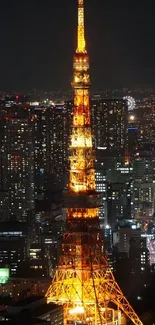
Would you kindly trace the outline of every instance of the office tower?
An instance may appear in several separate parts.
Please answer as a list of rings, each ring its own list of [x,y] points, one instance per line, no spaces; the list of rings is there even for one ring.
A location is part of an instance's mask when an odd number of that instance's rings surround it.
[[[114,230],[120,221],[126,219],[131,219],[133,216],[133,185],[132,172],[131,168],[127,167],[123,167],[118,170],[108,171],[107,176],[107,219],[108,225],[110,225],[112,229],[113,230]]]
[[[95,99],[91,101],[92,117],[92,122],[95,145],[98,150],[99,157],[103,155],[104,163],[107,159],[112,160],[115,156],[119,161],[124,162],[127,150],[127,134],[128,116],[128,112],[127,101],[122,99]]]
[[[138,146],[139,130],[138,125],[137,121],[138,122],[136,114],[136,110],[135,110],[128,112],[128,151],[130,159],[131,162],[134,158],[135,151]]]
[[[133,168],[129,165],[123,165],[117,162],[117,158],[116,161],[114,159],[115,166],[107,166],[107,168],[103,167],[105,166],[104,161],[95,161],[96,173],[95,172],[96,178],[96,189],[101,195],[102,200],[102,204],[99,209],[99,213],[100,223],[103,225],[110,225],[113,231],[120,220],[133,218],[134,213],[133,208],[134,208],[133,204],[134,196],[133,191],[134,193],[133,184]]]
[[[46,295],[48,302],[55,302],[64,306],[64,324],[75,324],[79,323],[86,324],[109,324],[113,325],[117,323],[125,324],[125,320],[121,311],[125,313],[128,318],[136,325],[143,325],[124,296],[121,290],[115,280],[104,253],[103,252],[103,242],[101,232],[99,225],[98,208],[100,202],[99,195],[96,191],[93,148],[90,116],[89,93],[90,84],[89,73],[89,58],[86,49],[84,34],[84,0],[78,0],[78,40],[77,49],[73,61],[73,66],[74,72],[72,85],[74,90],[74,109],[73,113],[72,126],[70,150],[70,167],[68,191],[65,196],[66,210],[66,226],[63,238],[62,249],[62,253],[51,284]],[[117,305],[118,310],[107,307],[110,301]]]
[[[110,188],[113,184],[110,184],[110,179],[107,183],[107,175],[109,170],[117,171],[118,165],[123,167],[128,160],[128,134],[127,130],[128,114],[128,110],[127,101],[123,99],[93,99],[91,102],[92,116],[92,120],[94,139],[95,144],[96,148],[96,158],[95,162],[96,176],[96,188],[98,191],[99,178],[102,174],[102,188],[106,187],[105,193],[102,197],[102,206],[99,210],[99,216],[101,213],[103,218],[108,225],[110,219],[110,226],[114,229],[117,223],[117,219],[122,216],[124,212],[122,208],[121,212],[117,218],[114,209],[117,210],[118,205],[116,204],[116,200],[110,196]],[[117,200],[121,201],[122,199],[119,193]],[[127,180],[124,175],[124,180],[127,184]],[[123,178],[121,182],[121,188],[123,185]],[[111,204],[113,208],[111,210],[110,201],[111,197]],[[113,218],[113,225],[111,223]],[[125,199],[125,192],[124,197]]]
[[[51,181],[53,184],[53,189],[64,189],[64,187],[66,180],[66,167],[67,169],[66,163],[67,159],[66,142],[66,132],[67,134],[66,124],[65,113],[66,115],[65,107],[64,103],[58,103],[54,105],[56,106],[51,107],[50,116],[50,167]]]
[[[155,208],[154,210],[155,202],[155,154],[154,150],[148,151],[141,151],[137,150],[135,154],[134,162],[133,162],[134,184],[134,217],[137,219],[146,219],[151,218],[154,214]]]
[[[49,275],[48,258],[46,254],[44,245],[40,244],[36,243],[38,244],[33,244],[30,246],[29,253],[29,264],[27,263],[29,266],[31,270],[33,275],[37,277],[38,276],[47,276]]]
[[[130,289],[128,290],[132,290],[130,292],[140,293],[141,289],[144,284],[147,285],[150,273],[150,269],[149,264],[150,266],[150,260],[149,251],[147,247],[146,238],[142,237],[141,231],[139,231],[133,230],[132,236],[130,240],[129,255],[129,271]]]
[[[108,225],[107,224],[104,228],[104,239],[105,247],[106,251],[110,251],[111,250],[113,245],[112,234],[112,230],[110,226]]]
[[[124,252],[128,254],[129,257],[130,244],[131,238],[136,238],[140,239],[141,237],[141,229],[137,228],[138,229],[132,229],[132,228],[129,224],[127,227],[127,225],[123,227],[121,227],[119,228],[118,233],[118,251],[120,252]]]
[[[35,128],[34,132],[35,148],[34,154],[35,166],[35,185],[36,191],[51,190],[58,190],[64,188],[66,168],[66,150],[67,152],[66,143],[66,131],[65,104],[63,103],[52,105],[40,105],[33,107],[33,109],[35,116],[35,122],[34,120]]]
[[[104,230],[104,225],[105,227],[108,223],[107,218],[107,169],[106,171],[103,167],[103,163],[98,162],[97,161],[95,165],[96,169],[95,173],[96,185],[96,191],[100,193],[101,199],[101,205],[99,208],[99,215],[100,225]]]
[[[50,144],[49,135],[50,131],[49,118],[49,109],[46,107],[39,105],[35,105],[35,103],[31,103],[31,108],[34,112],[35,116],[34,123],[34,164],[35,186],[35,191],[44,191],[44,190],[47,185],[47,184],[49,177],[50,153],[49,155],[49,151]]]
[[[27,229],[26,224],[13,220],[8,220],[10,221],[5,221],[0,223],[0,268],[5,268],[5,267],[9,268],[9,272],[11,277],[12,277],[16,276],[18,268],[22,261],[23,263],[26,259],[27,253],[26,247],[27,239]]]
[[[66,157],[65,162],[65,184],[66,186],[69,182],[69,159],[68,159],[70,155],[70,150],[71,132],[71,126],[70,128],[72,121],[72,116],[73,112],[74,104],[73,100],[70,100],[65,102],[65,125],[64,142],[66,154],[65,157]]]
[[[135,111],[136,124],[138,131],[138,146],[140,150],[151,150],[153,147],[154,149],[155,138],[155,134],[154,130],[155,126],[154,119],[154,109],[152,103],[150,105],[149,103],[144,101],[137,105],[137,109]]]
[[[149,260],[149,251],[147,247],[146,238],[141,236],[141,233],[140,236],[134,236],[136,229],[133,233],[133,234],[130,241],[130,246],[129,255],[132,271],[132,275],[137,276],[135,275],[140,276],[142,273],[142,275],[148,271],[150,263]]]
[[[155,134],[154,129],[155,131],[154,114],[154,102],[151,98],[144,98],[138,101],[137,100],[136,107],[134,110],[129,112],[128,117],[128,145],[129,151],[132,157],[133,155],[137,149],[141,151],[145,150],[148,151],[152,150],[153,147],[154,149],[155,138]]]
[[[139,275],[139,276],[144,274],[145,273],[149,270],[150,260],[150,255],[148,247],[147,239],[147,235],[143,234],[141,229],[136,227],[136,225],[130,224],[119,227],[118,234],[118,251],[122,253],[122,252],[127,253],[128,257],[129,257],[130,261],[131,274],[134,276]]]
[[[151,266],[155,264],[155,239],[154,230],[152,234],[150,233],[143,233],[142,235],[142,239],[143,237],[146,241],[146,245],[149,253],[149,263]]]
[[[16,215],[19,221],[25,221],[28,215],[29,211],[34,209],[34,151],[33,136],[34,116],[30,114],[29,110],[19,105],[9,107],[6,112],[2,111],[1,114],[1,170],[2,176],[1,185],[3,190],[8,192],[8,215]]]

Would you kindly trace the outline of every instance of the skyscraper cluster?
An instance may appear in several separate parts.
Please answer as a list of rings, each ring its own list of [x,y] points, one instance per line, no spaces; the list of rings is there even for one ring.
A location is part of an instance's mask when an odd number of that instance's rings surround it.
[[[60,216],[64,219],[62,192],[68,186],[69,178],[69,162],[68,164],[70,138],[73,104],[72,100],[55,104],[50,102],[32,102],[28,99],[12,98],[7,97],[1,104],[1,149],[0,166],[1,170],[0,207],[0,215],[1,221],[15,220],[26,223],[28,227],[27,233],[29,244],[50,242],[57,250],[57,239],[50,229],[53,220],[49,224],[49,218],[54,218],[53,214]],[[139,102],[132,111],[128,110],[128,100],[117,98],[111,99],[91,98],[91,107],[92,129],[96,156],[95,160],[96,186],[97,191],[101,193],[101,199],[102,203],[99,209],[101,227],[105,234],[105,227],[110,227],[111,235],[111,241],[113,242],[112,234],[125,224],[132,226],[133,224],[142,229],[142,234],[148,232],[145,237],[150,252],[150,239],[153,248],[154,235],[153,230],[154,202],[155,195],[154,178],[154,146],[150,144],[154,135],[153,130],[149,128],[152,135],[148,138],[144,135],[146,131],[143,117],[138,113],[141,108],[146,116],[147,107],[140,107]],[[153,115],[154,109],[153,103],[151,110]]]
[[[0,242],[2,257],[0,261],[1,267],[10,267],[10,276],[17,276],[17,268],[23,270],[25,269],[19,265],[24,263],[29,264],[30,269],[43,269],[43,258],[46,256],[45,260],[47,264],[46,272],[42,275],[48,275],[56,263],[58,255],[58,245],[61,235],[63,219],[63,215],[61,197],[61,193],[67,181],[67,158],[68,124],[65,107],[62,103],[57,104],[40,102],[30,102],[29,99],[18,96],[4,98],[1,103],[0,124],[1,132],[0,143],[1,141],[0,164],[0,219],[2,232]],[[7,240],[10,245],[12,240],[18,246],[24,247],[18,258],[12,272],[12,259],[14,255],[11,246],[7,244]],[[33,258],[41,264],[34,263],[33,259],[30,253],[36,243],[41,256]],[[24,236],[22,231],[18,230],[25,226]],[[21,246],[22,237],[25,245]],[[14,231],[9,231],[11,226]],[[8,231],[2,231],[8,227]],[[4,249],[4,243],[6,246],[6,252]],[[58,217],[57,221],[54,220]]]

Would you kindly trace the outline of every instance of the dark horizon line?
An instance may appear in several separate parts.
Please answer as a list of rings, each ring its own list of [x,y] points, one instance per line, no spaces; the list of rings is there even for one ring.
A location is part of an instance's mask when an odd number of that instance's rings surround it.
[[[0,88],[0,94],[5,92],[6,93],[19,94],[23,95],[26,93],[42,93],[47,94],[45,93],[60,92],[71,92],[74,90],[70,87],[71,88],[56,88],[58,87],[51,89],[36,88],[35,87],[31,88],[24,87],[15,89],[16,88],[12,89],[8,87],[9,88]],[[126,86],[104,87],[91,87],[91,92],[95,92],[114,91],[121,91],[125,90],[132,91],[143,90],[141,91],[151,90],[155,90],[155,84],[137,84],[133,86]]]

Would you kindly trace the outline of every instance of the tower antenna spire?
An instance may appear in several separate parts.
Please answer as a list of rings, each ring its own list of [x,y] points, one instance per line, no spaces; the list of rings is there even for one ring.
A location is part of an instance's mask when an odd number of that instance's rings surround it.
[[[126,320],[124,314],[131,320],[134,325],[143,325],[131,306],[123,294],[114,277],[111,269],[109,266],[103,247],[102,231],[99,224],[99,208],[101,205],[101,199],[100,194],[96,192],[95,172],[94,163],[93,137],[91,127],[91,113],[89,97],[90,91],[89,58],[86,49],[84,33],[84,0],[78,0],[78,42],[76,52],[73,58],[73,79],[72,86],[74,90],[74,101],[72,117],[72,126],[70,142],[70,153],[69,158],[70,162],[69,181],[68,190],[64,196],[64,205],[66,208],[66,225],[63,236],[62,249],[60,259],[50,286],[46,294],[48,304],[53,301],[57,304],[63,305],[64,321],[64,325],[114,325],[119,324],[126,325]],[[115,308],[110,308],[110,302],[115,303]]]
[[[85,34],[84,17],[84,0],[78,0],[78,28],[77,35],[78,33],[77,38],[77,48],[76,52],[79,53],[86,53],[86,49]]]

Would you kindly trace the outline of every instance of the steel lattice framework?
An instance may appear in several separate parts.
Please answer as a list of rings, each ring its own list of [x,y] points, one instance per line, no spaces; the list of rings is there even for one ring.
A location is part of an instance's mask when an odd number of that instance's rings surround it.
[[[69,192],[65,195],[66,213],[66,226],[63,238],[62,251],[58,267],[55,271],[54,277],[46,295],[48,302],[53,302],[64,305],[64,324],[77,324],[100,325],[104,324],[109,325],[120,325],[125,324],[126,316],[136,325],[143,325],[124,295],[115,280],[104,252],[104,245],[99,225],[98,210],[100,203],[99,195],[95,190],[95,182],[94,157],[91,128],[89,98],[90,79],[89,74],[89,58],[85,47],[84,26],[84,0],[78,0],[78,42],[73,64],[74,76],[72,85],[74,89],[74,104],[70,152],[70,171]],[[116,307],[110,308],[111,301]]]

